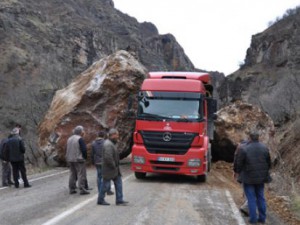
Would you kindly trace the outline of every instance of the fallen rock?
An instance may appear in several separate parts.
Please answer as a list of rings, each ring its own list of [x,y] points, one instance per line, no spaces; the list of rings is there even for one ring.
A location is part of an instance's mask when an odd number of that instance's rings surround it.
[[[128,151],[130,148],[131,137],[134,126],[134,118],[128,115],[128,105],[130,101],[138,91],[147,74],[146,70],[132,55],[125,51],[118,51],[116,53],[96,62],[76,78],[66,87],[56,92],[49,109],[44,119],[39,126],[39,148],[43,151],[45,159],[48,165],[63,165],[65,162],[65,152],[66,142],[72,131],[78,125],[82,125],[85,129],[84,141],[89,145],[96,137],[99,130],[107,130],[113,127],[119,130],[120,136],[119,142],[117,146],[121,154]],[[136,104],[132,104],[132,111],[136,112]]]
[[[273,138],[275,129],[272,119],[258,107],[250,104],[239,101],[236,102],[223,108],[217,112],[217,119],[215,122],[215,136],[214,140],[212,144],[212,156],[214,161],[223,160],[228,162],[232,162],[234,157],[234,153],[237,146],[242,140],[248,140],[249,131],[252,129],[257,129],[260,133],[260,141],[268,146],[270,150],[271,156],[273,160],[276,158],[277,147]]]

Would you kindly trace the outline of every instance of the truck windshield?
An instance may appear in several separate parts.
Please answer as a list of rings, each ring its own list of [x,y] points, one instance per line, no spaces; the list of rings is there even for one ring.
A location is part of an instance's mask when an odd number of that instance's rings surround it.
[[[163,119],[182,121],[198,121],[203,119],[202,98],[201,93],[179,92],[161,92],[145,91],[139,93],[138,116],[139,119],[156,120],[165,120]]]

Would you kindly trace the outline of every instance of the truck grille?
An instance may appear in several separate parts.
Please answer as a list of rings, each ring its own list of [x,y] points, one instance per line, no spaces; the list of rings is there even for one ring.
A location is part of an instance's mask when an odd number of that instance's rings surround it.
[[[141,134],[146,148],[149,153],[156,154],[164,154],[183,155],[187,152],[190,147],[192,142],[197,134],[196,133],[178,132],[165,132],[145,131],[140,131]],[[170,140],[168,141],[164,140],[164,137],[166,134],[171,136]]]

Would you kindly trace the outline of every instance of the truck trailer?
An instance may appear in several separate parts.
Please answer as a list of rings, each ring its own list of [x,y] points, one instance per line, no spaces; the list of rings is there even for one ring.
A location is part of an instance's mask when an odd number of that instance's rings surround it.
[[[216,110],[216,102],[213,98],[213,90],[209,73],[191,72],[150,72],[148,78],[144,80],[138,95],[138,107],[133,140],[131,164],[131,168],[134,172],[137,179],[145,178],[147,173],[180,174],[185,175],[194,176],[200,181],[205,182],[211,166],[211,146],[210,142],[213,138],[213,124],[214,114]]]

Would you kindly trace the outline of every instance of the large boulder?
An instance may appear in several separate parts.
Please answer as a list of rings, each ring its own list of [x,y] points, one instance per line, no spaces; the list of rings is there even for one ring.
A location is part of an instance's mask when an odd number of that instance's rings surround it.
[[[277,146],[274,139],[274,124],[271,118],[258,107],[244,102],[238,101],[234,103],[223,108],[217,112],[217,119],[215,122],[215,138],[213,142],[213,153],[212,151],[213,160],[224,160],[228,162],[232,162],[234,157],[234,152],[238,144],[243,140],[248,140],[249,132],[253,129],[257,129],[260,133],[260,141],[268,146],[270,150],[271,156],[273,160],[276,158]]]
[[[133,97],[138,91],[142,82],[147,74],[146,70],[132,55],[125,51],[118,51],[116,53],[96,62],[84,72],[82,73],[70,84],[65,88],[56,92],[50,107],[44,119],[39,126],[39,145],[45,157],[45,161],[50,165],[58,165],[66,163],[64,158],[65,152],[66,142],[72,131],[78,125],[82,125],[85,129],[85,133],[84,139],[87,144],[91,143],[96,137],[99,130],[106,130],[113,127],[118,129],[120,134],[120,140],[118,144],[118,149],[122,152],[127,152],[130,148],[131,136],[134,125],[134,118],[128,114],[128,105],[132,105],[131,111],[136,111],[136,104],[131,104]]]

